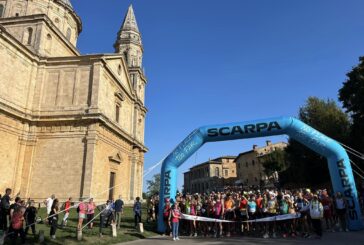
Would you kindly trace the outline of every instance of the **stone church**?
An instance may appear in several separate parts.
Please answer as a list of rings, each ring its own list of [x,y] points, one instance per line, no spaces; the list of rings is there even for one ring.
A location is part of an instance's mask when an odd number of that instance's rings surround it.
[[[0,0],[0,194],[8,187],[13,188],[13,195],[19,194],[23,198],[30,198],[40,201],[54,194],[62,200],[72,196],[75,201],[81,197],[93,197],[98,201],[104,201],[109,198],[117,198],[120,194],[125,201],[130,201],[142,194],[144,154],[148,150],[144,144],[144,127],[147,110],[144,103],[146,80],[142,66],[143,48],[140,34],[132,6],[129,7],[114,44],[115,53],[82,55],[76,47],[78,37],[82,30],[82,21],[74,10],[69,0]]]

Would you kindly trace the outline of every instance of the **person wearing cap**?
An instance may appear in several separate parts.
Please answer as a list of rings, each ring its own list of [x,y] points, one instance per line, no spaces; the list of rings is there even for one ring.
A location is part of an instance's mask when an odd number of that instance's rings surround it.
[[[105,222],[109,214],[108,211],[108,207],[110,202],[108,199],[105,204],[98,205],[97,208],[100,213],[99,231],[99,236],[102,237],[103,237],[103,233],[102,230],[105,226]]]
[[[314,194],[312,197],[312,199],[308,206],[306,208],[309,212],[310,217],[313,228],[317,236],[316,238],[321,238],[322,236],[322,229],[321,220],[323,217],[323,213],[324,211],[323,206],[319,199],[318,200],[318,195]]]

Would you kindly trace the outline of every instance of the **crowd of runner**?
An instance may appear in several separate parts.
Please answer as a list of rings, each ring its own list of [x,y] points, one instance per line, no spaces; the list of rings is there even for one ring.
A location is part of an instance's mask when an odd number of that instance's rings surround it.
[[[253,190],[239,191],[235,189],[229,189],[225,191],[200,194],[178,194],[176,198],[163,200],[163,209],[159,210],[159,198],[157,194],[147,200],[147,222],[157,222],[159,212],[163,218],[166,229],[166,234],[172,236],[174,240],[179,240],[179,235],[186,236],[206,236],[217,237],[243,235],[259,236],[264,238],[287,237],[294,237],[301,236],[307,238],[322,238],[323,228],[329,232],[348,231],[347,220],[347,203],[341,192],[332,194],[325,190],[312,191],[308,189],[292,190]],[[124,204],[120,197],[116,200],[109,200],[100,205],[96,205],[92,198],[78,202],[75,206],[71,198],[61,204],[54,195],[43,201],[46,207],[47,215],[45,219],[39,218],[38,213],[41,203],[36,204],[33,200],[23,200],[19,197],[11,198],[11,189],[6,189],[5,194],[0,199],[0,228],[14,243],[19,237],[23,244],[30,229],[35,236],[36,232],[36,224],[44,221],[50,228],[50,237],[55,239],[57,228],[66,226],[70,211],[73,207],[77,212],[78,220],[77,229],[81,230],[86,227],[93,230],[93,223],[95,219],[95,211],[98,210],[99,222],[99,235],[103,235],[102,229],[113,224],[120,228]],[[142,204],[140,198],[136,198],[133,208],[135,227],[142,222]],[[361,207],[364,208],[363,193],[359,191]],[[266,218],[262,223],[261,218]],[[285,220],[279,220],[284,216]]]
[[[56,235],[57,229],[67,226],[69,215],[72,209],[76,211],[78,219],[77,226],[77,231],[82,231],[83,228],[93,229],[96,216],[94,211],[98,210],[99,228],[99,236],[103,237],[103,229],[114,224],[116,229],[121,227],[121,217],[123,213],[124,203],[120,195],[117,200],[108,200],[104,204],[96,205],[92,198],[73,203],[71,197],[66,201],[62,203],[53,195],[42,202],[46,208],[46,217],[40,217],[38,212],[41,207],[41,203],[36,204],[33,199],[24,200],[17,196],[13,200],[11,196],[12,192],[11,188],[7,188],[3,196],[0,195],[0,229],[3,233],[0,239],[5,239],[10,240],[14,245],[19,238],[23,245],[26,241],[30,228],[33,236],[38,236],[36,229],[36,225],[40,223],[44,223],[49,226],[50,230],[49,234],[51,239],[56,239]],[[141,221],[141,217],[142,205],[138,196],[134,204],[133,209],[135,220],[135,228]]]
[[[347,204],[342,193],[329,194],[327,190],[312,191],[309,189],[302,189],[298,190],[271,190],[259,191],[261,190],[213,192],[209,194],[178,194],[175,200],[171,199],[167,199],[163,200],[163,217],[167,235],[171,235],[174,240],[179,240],[179,235],[188,236],[205,236],[220,237],[224,236],[229,237],[233,235],[246,235],[259,236],[265,238],[274,237],[292,237],[301,236],[305,238],[322,238],[323,229],[331,232],[342,231],[348,231],[347,220]],[[148,221],[157,219],[159,199],[158,195],[153,195],[149,201],[148,206]],[[210,220],[204,221],[194,220],[182,219],[183,215],[188,215],[206,218],[210,218]],[[279,215],[286,215],[292,214],[293,219],[278,221],[276,220]],[[269,222],[255,222],[260,220],[258,219],[272,217]],[[217,221],[221,220],[234,221],[228,223]]]

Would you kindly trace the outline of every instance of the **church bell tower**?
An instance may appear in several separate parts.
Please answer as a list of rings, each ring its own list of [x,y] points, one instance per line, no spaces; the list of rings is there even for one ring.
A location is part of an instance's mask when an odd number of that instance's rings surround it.
[[[127,12],[120,30],[118,33],[117,41],[114,45],[116,53],[120,53],[124,55],[127,62],[129,68],[142,67],[142,63],[143,49],[141,37],[137,23],[132,5],[130,5]]]

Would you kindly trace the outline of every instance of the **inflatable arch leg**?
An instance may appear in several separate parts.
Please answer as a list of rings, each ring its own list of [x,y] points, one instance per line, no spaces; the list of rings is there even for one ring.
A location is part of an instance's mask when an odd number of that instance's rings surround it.
[[[163,220],[163,207],[165,198],[175,199],[177,188],[177,168],[181,165],[195,152],[205,143],[210,142],[261,137],[286,134],[319,154],[326,157],[328,161],[329,170],[334,191],[343,193],[346,198],[348,206],[348,224],[350,230],[359,230],[363,228],[357,193],[353,175],[348,155],[341,145],[334,140],[326,136],[299,120],[291,117],[280,117],[275,118],[219,125],[204,126],[195,130],[172,151],[163,162],[161,172],[160,201],[159,205],[158,230],[161,233],[165,231],[165,226]]]

